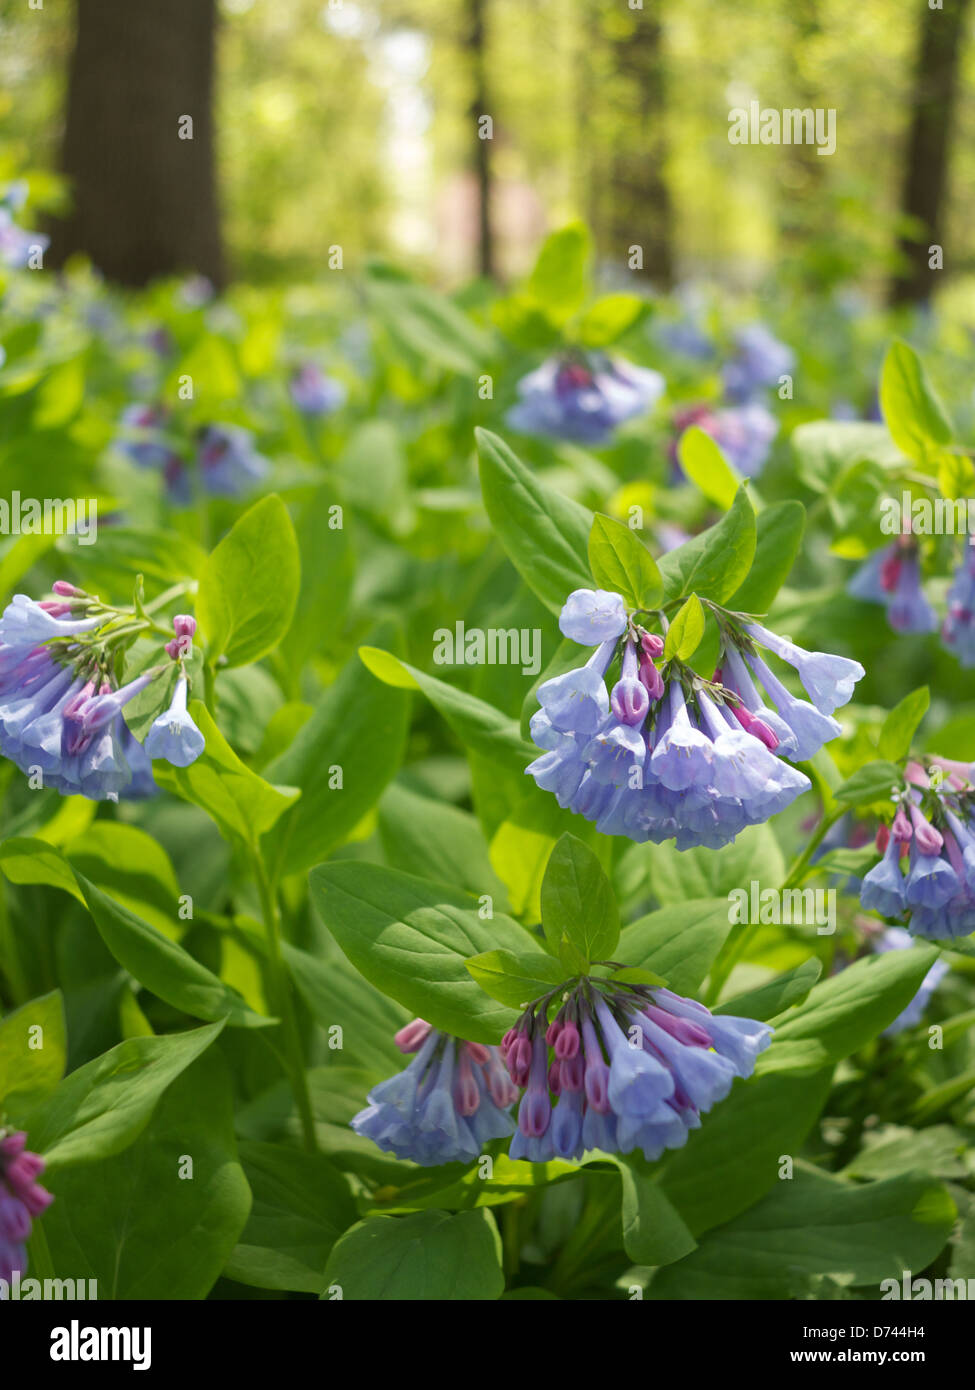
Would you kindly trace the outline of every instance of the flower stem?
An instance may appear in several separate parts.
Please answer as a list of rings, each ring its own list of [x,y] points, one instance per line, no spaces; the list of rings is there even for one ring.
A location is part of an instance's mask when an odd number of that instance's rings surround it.
[[[256,847],[251,847],[251,858],[258,887],[267,939],[269,965],[275,1009],[281,1016],[286,1048],[290,1056],[291,1083],[301,1122],[305,1146],[311,1152],[318,1152],[318,1146],[304,1063],[304,1058],[290,981],[284,966],[281,951],[280,920],[276,899],[262,858]]]

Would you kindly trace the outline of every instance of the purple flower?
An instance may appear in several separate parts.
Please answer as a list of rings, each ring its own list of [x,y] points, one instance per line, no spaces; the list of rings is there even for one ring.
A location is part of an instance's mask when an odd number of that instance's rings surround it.
[[[967,669],[975,667],[975,547],[966,545],[964,558],[955,572],[947,597],[947,613],[941,630],[942,640],[947,648],[954,653],[962,667]]]
[[[662,988],[614,985],[612,980],[584,979],[567,993],[555,990],[562,1002],[551,1024],[547,1020],[552,995],[532,1004],[502,1041],[501,1050],[514,1084],[526,1087],[518,1112],[518,1130],[510,1147],[511,1158],[542,1162],[555,1158],[579,1159],[589,1150],[628,1153],[640,1149],[649,1161],[685,1143],[690,1130],[701,1126],[700,1116],[728,1095],[735,1078],[751,1075],[757,1055],[769,1045],[772,1030],[765,1024],[732,1016],[713,1017],[705,1007]]]
[[[917,545],[908,538],[903,537],[870,556],[848,583],[847,591],[852,597],[883,604],[887,609],[888,623],[897,632],[933,632],[937,627],[937,615],[925,596],[921,587],[920,564]]]
[[[163,759],[174,766],[182,768],[189,766],[199,757],[205,746],[204,737],[187,711],[187,678],[182,673],[178,679],[170,707],[156,718],[149,731],[144,744],[145,753],[151,759]]]
[[[72,612],[72,605],[46,601],[38,602],[23,594],[17,594],[7,606],[0,618],[0,643],[4,652],[17,652],[35,647],[51,639],[69,637],[97,628],[105,621],[104,617],[92,616],[74,618],[59,616],[63,611]]]
[[[297,368],[290,377],[289,388],[293,403],[301,413],[311,418],[318,418],[334,412],[343,404],[346,396],[345,388],[341,383],[325,375],[315,363],[306,363]]]
[[[853,659],[820,652],[809,652],[786,639],[778,636],[759,624],[745,624],[745,631],[755,642],[771,651],[782,660],[794,667],[813,704],[822,714],[831,715],[835,709],[845,705],[852,697],[855,685],[865,674],[863,666]]]
[[[554,794],[560,805],[594,822],[601,833],[623,835],[637,842],[675,840],[678,849],[702,846],[718,848],[734,839],[745,826],[762,822],[786,807],[811,784],[786,758],[808,760],[841,726],[826,712],[847,701],[863,670],[859,663],[825,653],[809,653],[764,628],[724,615],[725,647],[713,680],[706,681],[678,662],[663,660],[663,638],[642,628],[619,595],[583,590],[572,595],[562,614],[562,631],[589,644],[607,632],[586,665],[544,682],[537,691],[541,707],[529,724],[532,739],[544,753],[526,768],[539,787]],[[793,697],[759,656],[754,643],[761,642],[796,667],[815,703]],[[620,676],[607,695],[606,676],[617,650],[621,649]]]
[[[523,433],[594,445],[605,443],[618,426],[629,419],[647,412],[663,393],[666,384],[659,373],[597,352],[582,356],[552,358],[519,382],[518,389],[521,399],[507,414],[507,424]]]
[[[9,1285],[15,1274],[22,1275],[26,1273],[28,1262],[26,1245],[31,1233],[33,1220],[41,1216],[54,1199],[37,1181],[45,1166],[43,1157],[26,1149],[26,1133],[0,1130],[0,1279]]]
[[[891,830],[882,825],[877,844],[883,847],[883,859],[864,876],[860,893],[861,906],[888,918],[906,918],[910,934],[936,940],[965,936],[975,930],[975,783],[967,766],[947,760],[932,759],[928,770],[916,762],[908,762]],[[903,854],[908,854],[908,872],[902,873]]]
[[[405,1070],[373,1088],[368,1095],[369,1106],[354,1117],[350,1127],[400,1159],[408,1159],[423,1166],[472,1161],[479,1156],[488,1140],[510,1136],[515,1128],[509,1112],[518,1092],[506,1074],[497,1048],[453,1038],[417,1018],[396,1034],[397,1046],[406,1054],[416,1054]]]
[[[599,590],[578,589],[569,595],[559,617],[559,627],[565,637],[582,645],[595,646],[620,636],[626,628],[627,622],[626,608],[621,595],[611,592]]]
[[[777,384],[781,376],[791,373],[795,360],[792,350],[778,340],[764,325],[756,323],[741,328],[735,335],[735,353],[722,372],[726,397],[730,400],[742,403],[750,400],[757,391]]]
[[[58,633],[58,641],[32,647],[0,646],[0,752],[39,784],[68,794],[80,794],[95,800],[117,800],[123,792],[129,797],[148,795],[156,791],[144,753],[127,729],[121,711],[124,704],[148,685],[159,669],[146,672],[117,690],[97,658],[95,646],[83,649]],[[111,613],[95,619],[97,625],[109,621]]]
[[[234,498],[244,494],[265,477],[270,466],[267,460],[257,452],[252,434],[244,428],[231,425],[216,424],[202,427],[197,438],[197,460],[204,489],[212,495]]]

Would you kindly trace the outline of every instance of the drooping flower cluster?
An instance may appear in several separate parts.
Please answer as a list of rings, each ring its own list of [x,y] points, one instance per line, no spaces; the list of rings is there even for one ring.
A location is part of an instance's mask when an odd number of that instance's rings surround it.
[[[894,814],[890,826],[880,825],[876,845],[883,858],[862,878],[860,904],[888,919],[906,920],[910,933],[935,940],[962,937],[975,930],[975,770],[971,765],[932,756],[922,763],[914,761],[906,763],[903,786],[894,789]]]
[[[154,683],[166,667],[154,666],[120,686],[116,678],[115,646],[148,626],[148,622],[113,609],[63,580],[54,585],[55,598],[38,603],[24,595],[16,595],[0,619],[0,752],[29,776],[33,784],[97,800],[144,797],[155,793],[151,757],[184,758],[175,765],[185,766],[202,752],[203,738],[185,711],[185,646],[167,652],[180,666],[174,705],[156,721],[145,747],[134,737],[122,714],[123,706]],[[176,620],[191,637],[196,620],[185,616]],[[154,736],[161,723],[166,731]]]
[[[290,377],[289,388],[292,401],[300,413],[310,418],[318,418],[332,413],[343,404],[346,396],[345,388],[340,382],[326,375],[316,363],[308,362],[296,368]]]
[[[968,544],[947,594],[947,612],[942,628],[942,639],[945,645],[957,658],[961,666],[966,669],[975,667],[975,546]]]
[[[166,432],[172,420],[172,413],[162,405],[131,404],[122,413],[116,447],[139,468],[157,470],[162,476],[170,505],[182,508],[189,506],[193,499],[193,469],[187,462],[190,446],[179,452]],[[199,428],[195,440],[195,468],[200,487],[209,495],[234,498],[245,494],[267,475],[269,462],[258,453],[253,436],[248,430],[235,425],[213,424]]]
[[[659,373],[601,353],[575,353],[548,360],[518,383],[520,401],[507,413],[507,422],[513,428],[527,434],[591,445],[604,444],[620,424],[648,411],[664,392],[665,382]]]
[[[916,540],[909,534],[904,534],[889,545],[873,553],[856,572],[848,583],[847,591],[852,597],[885,605],[890,627],[898,632],[933,632],[937,626],[937,615],[922,590],[919,552]]]
[[[595,649],[585,665],[544,681],[537,691],[540,708],[531,719],[531,738],[543,752],[525,770],[563,806],[595,823],[601,833],[625,835],[636,842],[674,840],[679,851],[701,845],[716,849],[733,840],[745,826],[766,821],[811,786],[807,777],[785,760],[806,761],[841,731],[832,711],[848,702],[864,669],[858,662],[825,653],[806,651],[747,618],[712,606],[723,640],[719,668],[709,681],[675,658],[662,660],[665,641],[639,624],[618,593],[579,589],[570,595],[559,618],[563,636]],[[764,661],[762,647],[794,667],[811,700],[794,697]],[[609,690],[606,679],[619,654],[619,674]]]
[[[26,1149],[26,1133],[0,1130],[0,1278],[9,1284],[15,1273],[22,1275],[28,1270],[26,1243],[30,1236],[33,1221],[45,1211],[54,1199],[37,1181],[45,1166],[43,1157]]]
[[[704,1006],[661,987],[623,984],[592,978],[582,980],[565,995],[559,990],[531,1004],[502,1041],[501,1049],[512,1080],[525,1089],[518,1111],[518,1131],[510,1147],[510,1157],[543,1163],[554,1158],[580,1159],[587,1150],[627,1153],[640,1149],[649,1161],[686,1142],[689,1131],[700,1127],[700,1116],[729,1094],[734,1079],[751,1075],[757,1055],[769,1045],[772,1031],[766,1024],[727,1015],[714,1016]],[[550,1023],[547,1015],[557,993],[563,1000]]]
[[[396,1044],[404,1054],[416,1054],[406,1069],[373,1088],[368,1095],[369,1106],[354,1117],[351,1127],[394,1156],[428,1166],[453,1162],[467,1162],[479,1156],[487,1140],[509,1137],[516,1128],[509,1112],[518,1092],[506,1073],[497,1047],[461,1040],[432,1028],[423,1019],[415,1019],[395,1035]]]
[[[674,415],[675,434],[671,450],[672,463],[678,468],[677,447],[680,436],[691,426],[698,427],[715,440],[728,460],[741,476],[750,477],[757,475],[765,463],[779,428],[778,422],[765,405],[758,401],[748,401],[742,404],[715,409],[708,405],[700,404],[679,409]]]

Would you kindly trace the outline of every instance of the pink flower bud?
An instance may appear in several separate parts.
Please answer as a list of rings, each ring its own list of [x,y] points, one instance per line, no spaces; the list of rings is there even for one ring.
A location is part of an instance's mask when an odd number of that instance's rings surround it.
[[[187,637],[191,638],[195,635],[197,624],[195,617],[188,615],[176,615],[173,620],[173,629],[177,637]]]

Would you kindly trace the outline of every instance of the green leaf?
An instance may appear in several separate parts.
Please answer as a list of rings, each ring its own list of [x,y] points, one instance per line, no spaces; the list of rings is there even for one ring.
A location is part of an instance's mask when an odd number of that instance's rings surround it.
[[[385,1077],[402,1066],[402,1056],[394,1041],[394,1034],[413,1017],[408,1010],[378,990],[358,973],[331,942],[331,956],[312,955],[285,942],[281,944],[283,957],[293,980],[312,1016],[321,1027],[327,1030],[341,1029],[341,1047],[337,1049],[344,1064],[375,1071],[378,1077]],[[330,1049],[335,1038],[329,1037]]]
[[[80,902],[83,898],[69,864],[57,848],[43,840],[26,837],[14,837],[0,844],[0,868],[9,881],[15,884],[43,884],[57,888],[70,894]]]
[[[953,431],[942,404],[931,386],[924,368],[916,352],[905,342],[895,339],[887,352],[881,373],[880,402],[886,424],[896,444],[908,457],[921,464],[930,463],[944,446],[952,441]]]
[[[728,606],[737,611],[758,614],[765,614],[788,575],[799,552],[805,525],[805,510],[798,501],[789,500],[766,507],[757,517],[757,541],[751,569],[741,585],[727,600]]]
[[[241,1157],[253,1200],[249,1218],[223,1271],[225,1276],[252,1287],[320,1294],[323,1288],[325,1264],[338,1236],[357,1221],[357,1211],[346,1179],[326,1157],[278,1145],[252,1142],[241,1145]]]
[[[666,636],[664,651],[664,659],[671,660],[676,658],[688,662],[701,643],[705,632],[705,616],[703,608],[696,594],[692,594],[674,617]]]
[[[736,470],[730,465],[718,444],[711,436],[697,426],[690,426],[681,436],[678,445],[678,457],[682,469],[708,499],[723,510],[731,508],[742,480]]]
[[[226,1067],[215,1050],[203,1057],[174,1080],[142,1135],[122,1154],[83,1166],[59,1169],[50,1185],[57,1199],[45,1214],[44,1229],[56,1271],[97,1279],[99,1300],[200,1300],[207,1297],[242,1232],[250,1209],[250,1192],[237,1156],[233,1130],[232,1088]]]
[[[485,508],[495,533],[513,564],[533,591],[554,614],[560,612],[571,591],[592,587],[587,556],[592,515],[586,508],[541,483],[498,436],[480,428],[476,432],[480,461],[480,476]]]
[[[812,957],[764,984],[728,1000],[711,1011],[716,1014],[727,1014],[764,1021],[774,1017],[805,999],[822,974],[822,962],[816,957]]]
[[[647,302],[636,295],[618,293],[600,297],[591,304],[581,316],[576,331],[577,338],[584,346],[600,348],[608,346],[637,324],[646,313],[648,308]]]
[[[484,995],[465,966],[470,957],[498,947],[519,954],[531,939],[517,923],[499,914],[482,918],[473,899],[460,892],[372,864],[336,861],[316,867],[309,876],[312,901],[320,917],[352,964],[375,986],[441,1030],[474,1041],[496,1043],[517,1015]]]
[[[590,252],[590,239],[588,230],[583,222],[574,222],[551,234],[543,244],[526,287],[527,294],[544,308],[548,316],[557,322],[566,322],[582,304],[587,291],[587,269]]]
[[[909,950],[866,956],[815,986],[804,1003],[777,1026],[771,1048],[759,1058],[756,1069],[761,1072],[816,1069],[847,1056],[876,1036],[908,1006],[938,954],[935,947],[916,945]]]
[[[692,592],[722,603],[740,588],[753,563],[756,547],[756,520],[754,510],[743,485],[738,490],[731,508],[719,522],[661,557],[659,567],[664,583],[665,598],[669,601],[679,599]]]
[[[648,1266],[664,1266],[682,1259],[695,1249],[697,1243],[678,1212],[658,1184],[650,1166],[640,1154],[631,1154],[616,1160],[622,1179],[622,1218],[623,1242],[626,1253],[637,1264]]]
[[[679,905],[667,906],[645,916],[625,927],[621,933],[616,954],[621,961],[651,970],[665,977],[674,992],[685,994],[693,992],[707,974],[730,929],[728,899],[687,900]]]
[[[209,556],[201,581],[197,598],[197,614],[210,662],[236,666],[255,662],[272,650],[289,630],[301,585],[298,543],[286,506],[274,493],[255,503],[237,522]]]
[[[570,833],[564,833],[551,852],[541,887],[541,907],[543,928],[551,949],[558,952],[564,939],[586,964],[611,957],[620,938],[619,912],[611,886],[599,860],[590,848]]]
[[[855,805],[866,805],[890,799],[894,789],[900,787],[903,779],[901,769],[890,761],[873,761],[866,764],[833,791],[834,800]]]
[[[430,879],[450,884],[475,894],[490,893],[498,906],[506,910],[506,888],[491,866],[487,846],[478,821],[467,812],[427,795],[421,795],[398,783],[393,783],[386,790],[379,804],[379,832],[388,865]]]
[[[775,1299],[802,1297],[814,1277],[829,1276],[848,1286],[874,1286],[888,1278],[901,1279],[903,1269],[923,1270],[944,1248],[957,1212],[945,1188],[926,1180],[903,1178],[855,1186],[813,1168],[800,1167],[792,1180],[780,1181],[760,1203],[721,1229],[711,1233],[683,1263],[658,1272],[650,1288],[651,1299]]]
[[[472,377],[482,371],[492,352],[491,338],[446,296],[374,263],[368,269],[364,283],[369,306],[381,320],[394,342],[425,366],[429,363]]]
[[[507,889],[513,912],[524,921],[537,922],[541,919],[541,887],[546,867],[554,846],[562,834],[569,830],[593,849],[606,848],[607,841],[584,819],[562,808],[551,794],[532,785],[515,804],[496,829],[490,844],[490,862]]]
[[[278,1021],[253,1012],[238,992],[226,984],[179,945],[143,921],[134,913],[103,893],[78,872],[77,880],[102,939],[114,958],[144,987],[163,1000],[193,1017],[212,1022],[225,1019],[228,1025],[247,1028],[265,1027]]]
[[[66,1034],[63,999],[58,989],[29,1002],[8,1014],[0,1023],[0,1112],[4,1107],[4,1102],[20,1094],[33,1097],[53,1089],[62,1078],[66,1057]]]
[[[271,785],[244,764],[226,741],[201,701],[191,701],[189,711],[204,737],[206,745],[202,754],[188,768],[176,768],[160,760],[154,761],[153,774],[158,784],[205,811],[216,823],[227,839],[238,838],[251,846],[276,823],[301,794],[299,789],[289,787],[282,789]]]
[[[129,1039],[65,1077],[48,1097],[10,1107],[15,1122],[29,1131],[33,1148],[45,1155],[48,1171],[74,1163],[91,1163],[124,1150],[143,1131],[162,1094],[171,1083],[212,1044],[224,1026],[222,1021],[189,1032]]]
[[[263,770],[268,777],[299,789],[301,799],[284,814],[265,843],[266,856],[276,875],[303,872],[343,842],[378,799],[389,780],[397,773],[405,748],[409,716],[409,698],[399,689],[389,689],[371,676],[356,657],[351,657],[288,748]],[[379,630],[392,640],[392,629],[385,627]]]
[[[466,746],[496,761],[502,759],[522,770],[538,751],[522,739],[517,723],[481,699],[427,674],[403,661],[392,653],[372,647],[361,647],[358,654],[366,668],[385,685],[400,689],[420,690],[431,702]]]
[[[588,554],[591,571],[597,586],[621,594],[628,608],[653,609],[660,603],[662,595],[662,581],[657,565],[643,544],[629,527],[610,517],[598,512],[594,517],[588,541]]]
[[[467,969],[483,990],[493,998],[515,1009],[523,1009],[527,1004],[565,981],[565,971],[554,958],[541,952],[521,951],[516,955],[513,951],[496,949],[481,953],[468,959],[466,963]]]
[[[881,729],[878,746],[878,750],[882,758],[892,763],[900,762],[908,756],[914,736],[929,707],[930,693],[927,686],[923,686],[904,697],[888,714]]]
[[[482,1208],[453,1215],[440,1211],[425,1211],[401,1218],[378,1216],[353,1226],[334,1246],[326,1267],[324,1299],[330,1298],[332,1289],[340,1289],[343,1300],[400,1301],[498,1300],[504,1288],[500,1239],[491,1213]]]

